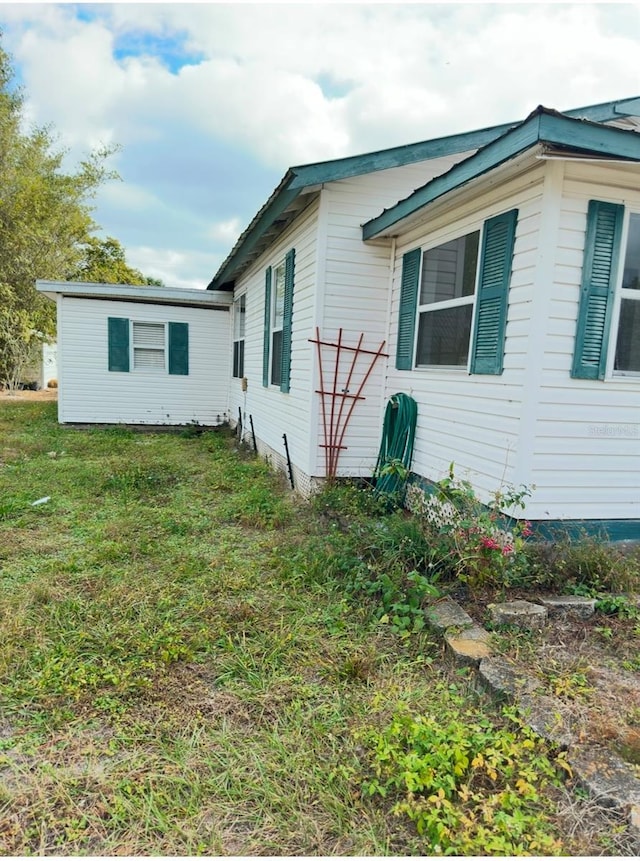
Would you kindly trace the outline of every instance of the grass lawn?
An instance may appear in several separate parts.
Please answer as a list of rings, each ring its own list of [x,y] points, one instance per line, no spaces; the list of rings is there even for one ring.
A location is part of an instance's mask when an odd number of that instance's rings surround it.
[[[332,528],[325,513],[293,497],[263,462],[237,451],[227,433],[136,433],[123,429],[72,430],[56,425],[56,403],[3,402],[0,408],[0,852],[5,855],[314,855],[463,854],[549,854],[606,851],[606,841],[581,847],[561,819],[568,796],[559,784],[557,755],[519,727],[516,718],[474,695],[464,674],[446,668],[438,645],[422,630],[404,636],[380,619],[366,600],[353,600],[323,552],[323,535]]]

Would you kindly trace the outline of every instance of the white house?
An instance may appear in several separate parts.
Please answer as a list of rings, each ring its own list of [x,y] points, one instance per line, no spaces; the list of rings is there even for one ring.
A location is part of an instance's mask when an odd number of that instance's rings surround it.
[[[197,423],[208,426],[220,425],[228,420],[228,381],[231,368],[230,351],[230,294],[208,291],[61,282],[39,281],[36,287],[57,303],[58,375],[58,418],[61,423],[71,423],[179,425]]]
[[[291,168],[237,242],[209,285],[209,292],[233,301],[228,337],[225,415],[253,426],[259,451],[284,469],[286,439],[296,486],[305,491],[327,475],[370,476],[376,462],[386,404],[394,393],[405,392],[419,404],[412,471],[426,480],[439,480],[453,461],[457,474],[469,480],[484,500],[503,483],[536,487],[523,515],[541,524],[580,522],[605,526],[613,537],[640,537],[640,169],[640,97],[559,113],[540,107],[521,123],[489,128],[361,156]],[[209,387],[222,365],[209,364]],[[65,386],[65,357],[60,375],[63,401]]]

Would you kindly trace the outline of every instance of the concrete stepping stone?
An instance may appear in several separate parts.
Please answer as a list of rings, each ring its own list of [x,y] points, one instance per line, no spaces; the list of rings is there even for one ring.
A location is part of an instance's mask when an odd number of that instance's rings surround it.
[[[455,601],[447,596],[430,605],[425,612],[426,620],[430,628],[437,633],[443,635],[450,628],[461,628],[461,629],[473,627],[475,623],[469,614]]]
[[[634,825],[640,803],[640,782],[632,767],[615,754],[604,748],[582,748],[569,752],[567,760],[576,773],[578,780],[601,805],[633,815]]]
[[[558,596],[540,597],[540,603],[548,609],[549,616],[572,616],[581,619],[587,619],[594,615],[595,609],[596,599],[579,596],[573,596]]]
[[[522,629],[539,630],[546,624],[548,612],[546,607],[522,600],[487,605],[493,623],[499,625],[512,625]]]
[[[513,700],[525,693],[531,693],[542,685],[539,681],[528,676],[506,659],[498,656],[485,658],[479,664],[479,678],[484,687],[497,697],[505,697]]]
[[[490,635],[486,630],[476,625],[472,625],[459,632],[445,634],[444,639],[448,651],[458,665],[477,667],[483,659],[490,657],[492,653]]]

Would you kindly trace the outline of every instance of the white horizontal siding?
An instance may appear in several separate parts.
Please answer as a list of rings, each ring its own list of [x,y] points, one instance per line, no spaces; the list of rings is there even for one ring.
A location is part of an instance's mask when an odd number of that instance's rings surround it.
[[[430,212],[428,226],[417,227],[399,239],[395,259],[391,314],[390,360],[386,388],[387,397],[399,390],[411,395],[419,404],[413,471],[433,481],[445,477],[452,462],[457,476],[470,480],[482,500],[487,501],[500,486],[516,481],[516,467],[528,373],[526,367],[542,206],[543,168],[538,165],[528,174],[517,177],[485,192],[476,191],[465,198],[460,197],[454,211],[448,202]],[[519,210],[509,301],[503,374],[499,376],[469,375],[466,370],[419,368],[409,371],[395,370],[395,357],[403,254],[419,246],[435,246],[480,228],[487,218],[513,208]]]
[[[542,360],[538,369],[539,395],[531,461],[531,477],[539,489],[527,510],[529,516],[549,519],[586,518],[610,519],[640,518],[640,379],[611,377],[603,381],[578,380],[570,378],[579,302],[588,200],[598,199],[621,203],[640,210],[640,190],[637,167],[568,162],[565,169],[554,283]],[[609,341],[609,350],[614,349],[614,337]]]
[[[464,153],[403,167],[385,170],[332,183],[323,191],[324,223],[323,306],[318,311],[322,339],[335,343],[341,329],[344,343],[354,347],[363,335],[362,348],[374,352],[380,349],[388,336],[390,253],[386,245],[365,244],[362,240],[362,224],[468,156]],[[386,358],[379,358],[369,374],[372,355],[362,353],[357,359],[349,385],[349,393],[355,394],[368,373],[362,396],[353,409],[344,437],[338,464],[338,474],[366,476],[372,474],[380,444],[383,419],[383,393]],[[315,474],[322,475],[325,469],[325,434],[321,400],[318,395],[315,407],[316,447]],[[325,388],[332,389],[334,383],[335,349],[323,347]],[[343,389],[351,372],[353,353],[345,352],[341,356],[337,390]],[[334,411],[334,425],[342,432],[349,402],[340,421]],[[324,396],[330,426],[331,398]],[[385,343],[382,351],[389,352]]]
[[[58,296],[59,421],[75,423],[180,424],[195,422],[205,425],[216,425],[226,421],[230,346],[229,315],[228,311]],[[108,371],[108,317],[117,317],[154,323],[183,322],[189,325],[189,375],[171,375],[164,371],[134,370],[128,373]]]
[[[279,468],[285,464],[284,433],[286,435],[294,470],[310,475],[310,418],[314,347],[309,341],[315,334],[315,297],[317,265],[318,198],[296,218],[279,240],[249,268],[236,283],[234,296],[246,294],[245,369],[248,390],[242,393],[240,380],[231,378],[229,408],[232,420],[236,421],[240,410],[247,440],[251,440],[249,417],[252,417],[259,446]],[[293,299],[290,393],[283,393],[275,386],[263,387],[263,342],[266,267],[278,265],[291,248],[295,248],[295,269]]]

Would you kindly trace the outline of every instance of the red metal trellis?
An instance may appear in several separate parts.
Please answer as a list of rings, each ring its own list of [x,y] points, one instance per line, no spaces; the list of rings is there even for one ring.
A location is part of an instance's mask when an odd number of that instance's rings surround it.
[[[355,347],[344,344],[342,338],[343,329],[339,329],[337,343],[320,339],[319,327],[316,327],[316,339],[308,339],[317,345],[318,362],[321,388],[315,392],[321,395],[324,441],[320,446],[325,450],[325,471],[327,477],[336,476],[339,452],[347,448],[343,443],[347,427],[357,402],[365,399],[362,392],[378,358],[389,355],[383,352],[386,341],[382,341],[377,351],[362,349],[364,333],[360,334],[358,342]],[[324,381],[322,351],[323,346],[336,350],[332,389],[327,389]],[[349,387],[360,355],[367,355],[372,357],[360,383],[356,394],[349,394]],[[340,360],[344,350],[353,354],[344,386],[338,391],[338,383],[340,368]],[[344,407],[349,400],[350,406],[343,421]],[[330,398],[330,415],[328,407],[326,398]]]

